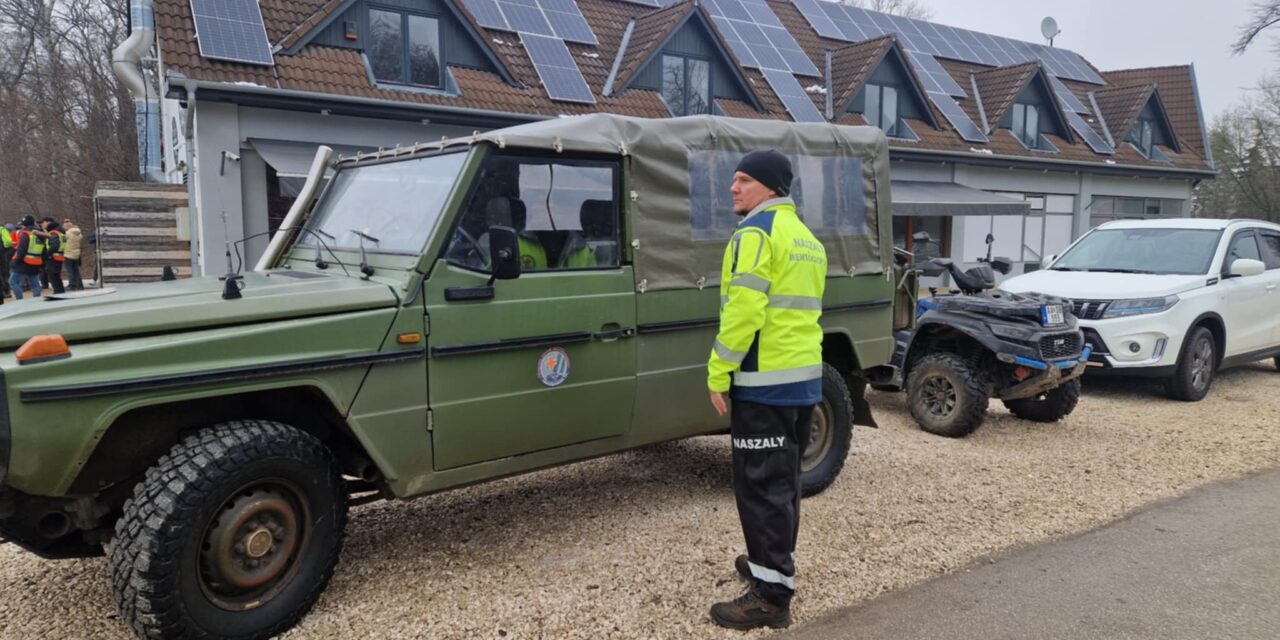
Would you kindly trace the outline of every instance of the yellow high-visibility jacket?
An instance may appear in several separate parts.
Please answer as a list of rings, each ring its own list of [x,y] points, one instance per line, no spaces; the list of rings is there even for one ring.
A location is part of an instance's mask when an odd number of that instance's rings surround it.
[[[715,392],[731,391],[732,398],[777,406],[807,406],[821,401],[822,347],[823,332],[819,324],[828,262],[823,246],[797,216],[794,201],[787,197],[765,201],[742,220],[725,251],[722,270],[720,326],[708,363],[708,387]]]

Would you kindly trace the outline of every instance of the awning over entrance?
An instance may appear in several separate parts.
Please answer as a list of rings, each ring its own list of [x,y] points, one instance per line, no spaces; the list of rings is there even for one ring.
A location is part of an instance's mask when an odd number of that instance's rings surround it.
[[[979,215],[1027,215],[1031,206],[1025,201],[990,193],[954,183],[906,181],[893,180],[892,185],[893,216],[956,216]]]
[[[277,173],[279,177],[305,178],[309,170],[319,144],[289,141],[250,138],[248,141],[254,149]],[[345,145],[328,144],[334,151],[334,158],[340,155],[353,157],[358,152],[370,153],[376,149]]]

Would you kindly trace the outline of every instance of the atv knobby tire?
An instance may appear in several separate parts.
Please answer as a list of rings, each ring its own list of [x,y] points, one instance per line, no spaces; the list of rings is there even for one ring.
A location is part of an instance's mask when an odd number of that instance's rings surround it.
[[[822,399],[815,409],[808,442],[802,452],[801,471],[801,496],[806,497],[818,494],[830,486],[841,471],[850,449],[853,426],[853,410],[851,397],[843,376],[831,364],[823,364]]]
[[[1081,391],[1081,383],[1079,379],[1075,379],[1050,390],[1038,398],[1030,398],[1004,401],[1004,405],[1017,417],[1026,420],[1044,423],[1057,422],[1073,412],[1078,403]]]
[[[148,470],[125,505],[108,552],[111,587],[122,618],[140,637],[197,639],[216,638],[256,639],[273,637],[289,629],[310,610],[329,581],[338,560],[347,512],[346,493],[331,452],[315,437],[287,425],[265,421],[238,421],[207,428],[184,439]]]
[[[911,368],[906,385],[908,407],[912,416],[925,431],[947,437],[959,438],[970,434],[982,424],[988,406],[989,398],[985,376],[974,368],[965,358],[953,353],[933,353],[922,358]]]

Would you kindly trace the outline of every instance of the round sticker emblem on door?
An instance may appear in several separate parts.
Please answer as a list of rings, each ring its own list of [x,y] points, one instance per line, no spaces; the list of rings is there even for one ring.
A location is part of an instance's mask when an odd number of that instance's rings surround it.
[[[571,371],[571,362],[569,356],[563,348],[557,347],[548,350],[541,355],[537,365],[537,375],[540,382],[549,387],[556,387],[566,381]]]

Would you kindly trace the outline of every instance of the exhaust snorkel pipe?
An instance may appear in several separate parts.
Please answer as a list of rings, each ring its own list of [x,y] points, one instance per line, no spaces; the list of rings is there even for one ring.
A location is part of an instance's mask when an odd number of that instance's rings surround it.
[[[280,226],[287,231],[274,233],[268,247],[254,268],[255,271],[262,271],[276,267],[283,249],[296,234],[295,230],[301,228],[306,220],[305,215],[320,186],[333,151],[331,147],[320,145],[317,150],[303,187]]]

